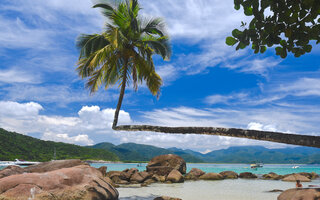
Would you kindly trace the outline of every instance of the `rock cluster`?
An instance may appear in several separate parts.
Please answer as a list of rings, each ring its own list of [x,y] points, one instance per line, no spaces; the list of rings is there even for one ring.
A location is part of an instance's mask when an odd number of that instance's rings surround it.
[[[261,177],[266,180],[279,180],[283,178],[283,176],[281,175],[279,175],[273,172],[269,172],[271,173],[265,174]]]
[[[20,200],[30,199],[35,200],[45,199],[50,200],[56,199],[63,200],[75,199],[84,200],[88,199],[95,200],[117,200],[119,195],[116,189],[106,180],[101,171],[86,164],[78,160],[69,161],[54,161],[46,163],[42,163],[37,166],[28,167],[26,168],[8,167],[5,169],[0,171],[0,174],[5,175],[0,180],[0,200],[9,200],[11,199]]]

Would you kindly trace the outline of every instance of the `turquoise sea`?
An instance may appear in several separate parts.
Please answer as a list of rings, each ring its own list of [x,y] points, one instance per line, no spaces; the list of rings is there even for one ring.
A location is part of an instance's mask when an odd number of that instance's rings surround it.
[[[266,174],[272,172],[282,175],[294,173],[305,172],[315,172],[320,174],[320,164],[313,165],[303,164],[264,164],[262,168],[251,169],[249,164],[209,164],[211,163],[205,164],[191,164],[187,163],[187,171],[189,171],[193,168],[198,168],[206,172],[213,172],[218,173],[224,171],[234,171],[238,173],[245,172],[251,172],[257,174]],[[103,166],[107,166],[107,171],[121,171],[128,168],[136,168],[142,171],[146,169],[147,163],[94,163],[90,165],[97,168]],[[295,166],[299,166],[299,168],[291,168]]]

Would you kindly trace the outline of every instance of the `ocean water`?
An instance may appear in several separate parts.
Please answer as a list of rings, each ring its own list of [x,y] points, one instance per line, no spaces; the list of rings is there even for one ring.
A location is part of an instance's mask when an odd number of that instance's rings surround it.
[[[197,168],[202,170],[207,173],[212,172],[219,173],[223,171],[235,171],[236,173],[249,172],[260,175],[265,174],[272,172],[282,175],[294,173],[305,172],[315,172],[320,174],[320,165],[296,164],[295,165],[289,164],[265,164],[262,168],[252,169],[251,170],[250,165],[246,164],[209,164],[211,163],[205,164],[191,164],[187,163],[187,172],[193,168]],[[97,168],[103,166],[107,166],[107,171],[121,171],[128,168],[136,168],[142,171],[146,169],[147,163],[140,163],[142,164],[136,163],[94,163],[90,165]],[[299,166],[299,168],[294,169],[293,166]]]

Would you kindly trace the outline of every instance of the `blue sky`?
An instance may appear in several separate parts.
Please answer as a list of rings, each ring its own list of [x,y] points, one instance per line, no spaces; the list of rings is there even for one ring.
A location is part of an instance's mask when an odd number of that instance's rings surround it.
[[[142,14],[146,16],[159,16],[165,19],[171,39],[173,54],[171,61],[163,61],[155,56],[157,71],[164,80],[159,100],[151,95],[145,86],[141,85],[136,93],[131,87],[127,89],[120,117],[120,124],[152,124],[168,126],[216,126],[278,131],[302,134],[319,135],[320,113],[320,46],[314,46],[312,53],[296,58],[290,55],[285,59],[278,58],[272,48],[265,53],[256,55],[249,48],[239,51],[224,44],[225,39],[234,28],[239,28],[241,21],[249,21],[242,12],[233,10],[233,1],[203,0],[141,0]],[[76,38],[81,33],[99,33],[103,31],[104,19],[98,9],[91,8],[93,4],[91,0],[46,0],[1,0],[0,8],[0,127],[46,140],[60,141],[84,145],[88,145],[106,141],[117,144],[127,142],[133,142],[168,147],[188,148],[204,152],[236,145],[263,145],[270,148],[286,147],[280,144],[217,136],[177,135],[169,135],[157,133],[112,132],[111,125],[118,97],[118,86],[106,91],[102,89],[92,96],[84,87],[84,81],[80,80],[75,71],[78,54],[75,44]]]

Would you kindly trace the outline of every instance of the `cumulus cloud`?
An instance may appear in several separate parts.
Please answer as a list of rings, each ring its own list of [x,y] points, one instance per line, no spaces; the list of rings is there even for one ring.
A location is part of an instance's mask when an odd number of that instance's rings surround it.
[[[247,127],[247,129],[258,130],[263,131],[267,131],[278,132],[278,131],[275,126],[271,124],[265,125],[264,125],[260,123],[254,122],[250,122]]]
[[[38,115],[40,110],[44,109],[43,108],[40,104],[34,102],[24,103],[20,103],[9,101],[0,101],[0,115],[2,118],[5,117],[14,117],[19,119],[21,118],[25,119],[24,118],[34,117]]]
[[[45,132],[42,137],[41,139],[43,140],[47,140],[59,142],[69,143],[73,144],[86,145],[92,145],[94,144],[93,140],[90,139],[88,135],[84,134],[81,134],[71,137],[67,134],[60,134],[49,132]]]
[[[120,141],[116,138],[122,136],[115,134],[111,127],[113,121],[114,109],[101,109],[97,106],[85,106],[81,108],[76,117],[54,116],[44,115],[39,113],[43,108],[40,104],[32,102],[26,103],[10,102],[0,101],[0,127],[13,131],[25,134],[29,134],[38,133],[42,135],[41,139],[72,143],[82,145],[90,145],[98,141],[101,142],[104,137],[104,141],[113,140],[115,143]],[[123,123],[128,124],[132,123],[129,113],[121,110],[119,116],[119,124]]]

